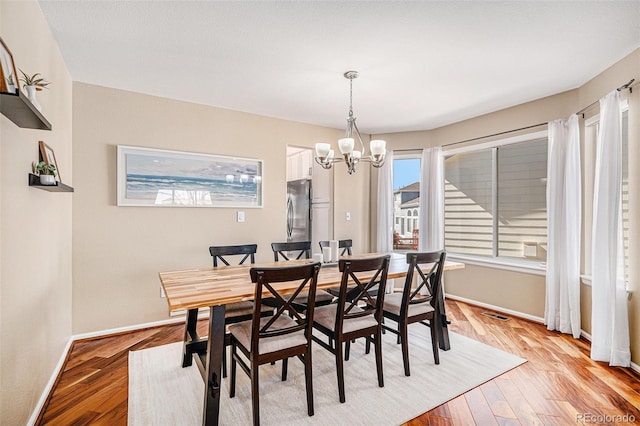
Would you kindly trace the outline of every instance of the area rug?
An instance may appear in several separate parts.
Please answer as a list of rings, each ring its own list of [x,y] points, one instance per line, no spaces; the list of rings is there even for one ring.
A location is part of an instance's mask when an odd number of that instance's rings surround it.
[[[450,333],[451,351],[440,351],[440,365],[434,365],[428,328],[414,325],[410,337],[410,357],[411,377],[404,376],[401,350],[394,335],[387,333],[383,336],[384,388],[378,388],[374,353],[364,355],[364,342],[352,344],[350,361],[345,362],[345,381],[346,403],[339,404],[334,356],[316,344],[313,351],[314,417],[307,416],[303,364],[295,358],[289,361],[288,381],[280,382],[281,364],[260,366],[260,401],[261,423],[265,425],[398,425],[448,401],[465,392],[524,363],[524,359],[457,334]],[[165,425],[200,425],[202,421],[202,409],[204,394],[204,383],[196,366],[181,368],[182,343],[175,343],[129,353],[129,391],[128,424],[132,426]],[[220,425],[248,425],[252,423],[249,377],[238,367],[236,395],[232,400],[228,395],[229,378],[223,380],[220,407]]]

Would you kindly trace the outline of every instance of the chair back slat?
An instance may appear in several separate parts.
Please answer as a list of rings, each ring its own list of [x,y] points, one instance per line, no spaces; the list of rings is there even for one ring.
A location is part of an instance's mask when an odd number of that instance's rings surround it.
[[[350,239],[347,239],[343,240],[339,240],[339,249],[342,249],[339,256],[352,255],[352,240]],[[325,247],[330,247],[330,241],[328,240],[323,240],[318,242],[321,249]]]
[[[340,259],[339,264],[339,269],[342,273],[341,283],[336,314],[336,329],[342,329],[343,322],[347,320],[372,315],[380,322],[382,318],[382,309],[389,265],[390,255],[371,258],[353,259]],[[366,272],[373,273],[369,279],[360,279],[356,274]],[[373,292],[374,288],[377,292],[377,297]],[[348,289],[355,284],[355,289]],[[358,297],[352,297],[356,292]]]
[[[406,260],[408,265],[408,269],[403,290],[403,296],[400,311],[400,316],[407,316],[410,305],[414,305],[422,303],[430,303],[434,310],[438,309],[437,303],[441,289],[442,274],[447,253],[443,250],[434,252],[420,253],[411,252],[406,254]],[[418,276],[418,283],[415,289],[411,289],[416,271]],[[420,265],[429,265],[429,270],[425,273]],[[424,288],[427,294],[420,293]]]
[[[260,339],[284,335],[303,330],[310,336],[313,323],[313,315],[318,273],[320,269],[320,263],[308,263],[308,264],[280,267],[250,268],[250,275],[252,282],[256,284],[255,291],[254,313],[252,322],[251,345],[251,351],[257,354]],[[262,326],[260,317],[261,307],[261,302],[264,297],[272,297],[280,301],[280,305],[272,316]],[[297,312],[292,305],[294,301],[303,291],[307,293],[307,304],[308,308],[304,316]],[[281,328],[274,328],[273,326],[281,316],[286,314],[296,321],[297,325]],[[274,284],[283,282],[298,282],[296,289],[292,293],[282,294]]]
[[[290,242],[272,243],[271,245],[274,255],[274,259],[277,263],[279,261],[281,256],[285,260],[289,260],[297,255],[296,259],[311,259],[311,241],[303,241],[301,242]],[[289,254],[285,253],[289,251]],[[292,255],[291,252],[295,252]]]
[[[218,268],[218,261],[221,261],[225,266],[229,266],[230,264],[228,260],[223,257],[228,256],[244,255],[238,264],[241,265],[249,258],[251,264],[255,264],[255,255],[257,251],[257,244],[247,244],[245,245],[217,246],[210,246],[209,251],[213,259],[213,266]]]

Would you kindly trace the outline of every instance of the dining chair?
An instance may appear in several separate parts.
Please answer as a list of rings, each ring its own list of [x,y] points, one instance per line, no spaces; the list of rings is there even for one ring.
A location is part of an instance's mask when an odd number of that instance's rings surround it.
[[[282,381],[286,381],[287,371],[287,361],[289,357],[298,357],[304,364],[308,415],[313,416],[314,412],[312,374],[312,354],[311,350],[314,303],[320,262],[307,264],[278,267],[251,268],[250,273],[252,282],[256,283],[255,291],[254,312],[251,320],[230,325],[229,330],[231,334],[231,373],[229,398],[235,397],[236,377],[237,364],[250,377],[252,401],[253,425],[260,425],[259,393],[259,366],[268,363],[273,363],[278,360],[283,360]],[[281,305],[270,318],[261,317],[261,300],[266,295],[279,300]],[[308,308],[304,316],[292,308],[293,301],[303,293],[307,294],[306,304]],[[287,292],[294,290],[291,294],[281,294],[282,287],[274,284],[287,282]]]
[[[277,242],[271,244],[274,255],[274,261],[279,262],[281,258],[286,261],[290,260],[311,259],[311,241],[304,241],[302,242]],[[316,291],[315,306],[322,306],[327,305],[333,302],[334,296],[323,290]],[[306,294],[301,294],[299,298],[291,306],[302,313],[306,308]],[[272,298],[262,301],[268,305],[277,306],[277,301]]]
[[[383,328],[397,335],[402,348],[402,352],[405,376],[410,376],[408,345],[408,325],[417,322],[430,326],[433,355],[435,364],[439,364],[439,352],[437,327],[436,323],[439,319],[439,301],[441,289],[442,274],[446,256],[446,252],[442,250],[428,253],[407,253],[406,258],[408,269],[402,293],[393,293],[385,296],[383,307],[383,317],[393,320],[397,324],[397,328],[393,328],[383,323]],[[417,286],[413,289],[413,280],[417,273]],[[428,267],[428,272],[423,271],[421,265]]]
[[[344,240],[340,240],[338,241],[338,245],[339,249],[342,249],[339,256],[352,255],[352,240],[350,239],[346,239]],[[318,242],[321,249],[326,247],[330,247],[330,241],[328,240],[323,240]]]
[[[284,260],[291,260],[290,258],[301,259],[311,259],[311,241],[302,241],[300,242],[276,242],[271,244],[272,250],[274,254],[274,260],[278,262],[281,256]]]
[[[345,403],[343,344],[357,338],[364,337],[375,345],[376,367],[379,387],[384,387],[382,359],[382,306],[384,302],[384,289],[386,285],[390,255],[355,259],[351,258],[339,260],[339,271],[342,272],[340,291],[337,303],[325,306],[317,307],[314,314],[314,328],[329,338],[327,343],[314,335],[314,341],[335,355],[339,397],[341,403]],[[346,298],[350,281],[358,287],[358,296],[352,299]],[[380,290],[377,299],[369,293],[377,285]],[[370,279],[360,279],[365,273]],[[360,303],[365,299],[369,303]]]
[[[257,251],[257,244],[248,244],[244,245],[216,246],[209,246],[209,251],[213,259],[213,267],[224,266],[230,266],[230,262],[224,256],[243,256],[237,264],[242,265],[245,261],[249,260],[251,264],[255,264],[255,255]],[[243,301],[226,305],[225,314],[225,323],[230,324],[250,320],[253,314],[254,305],[252,301]],[[225,334],[225,349],[223,353],[223,377],[227,377],[226,348],[230,343],[230,335],[227,331]],[[273,312],[273,308],[265,306],[262,309],[262,316],[270,316]],[[195,315],[197,317],[197,310],[195,310]],[[191,314],[191,309],[188,314]]]

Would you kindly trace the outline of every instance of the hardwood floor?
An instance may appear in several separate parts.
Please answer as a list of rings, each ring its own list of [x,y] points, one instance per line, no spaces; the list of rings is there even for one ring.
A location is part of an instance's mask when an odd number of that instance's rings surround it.
[[[459,302],[447,300],[447,310],[451,323],[450,330],[526,358],[528,362],[410,421],[406,425],[564,425],[590,423],[605,424],[640,424],[640,376],[629,369],[614,368],[589,360],[589,342],[582,340],[576,340],[567,335],[547,331],[543,325],[515,318],[503,321],[481,314],[487,310]],[[48,403],[37,424],[58,425],[74,425],[93,424],[126,425],[128,397],[128,352],[178,341],[182,339],[183,325],[171,325],[75,343]],[[206,322],[200,321],[199,332],[206,335]]]

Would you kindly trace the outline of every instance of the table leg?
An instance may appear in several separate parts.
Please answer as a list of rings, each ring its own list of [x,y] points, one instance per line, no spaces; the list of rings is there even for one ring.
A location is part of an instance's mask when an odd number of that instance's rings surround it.
[[[225,323],[225,305],[210,307],[209,332],[207,347],[204,406],[203,413],[203,426],[219,425],[220,392],[221,382],[221,371],[222,357],[224,349]]]
[[[187,367],[192,365],[193,355],[190,344],[193,341],[198,340],[197,330],[196,332],[198,309],[190,309],[187,313],[187,317],[185,325],[184,339],[183,344],[183,355],[182,368]]]
[[[438,303],[439,303],[439,318],[437,321],[438,326],[437,328],[439,345],[440,349],[446,351],[450,350],[450,343],[448,331],[448,323],[446,315],[444,300],[443,296],[441,291]]]

